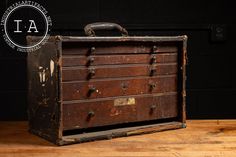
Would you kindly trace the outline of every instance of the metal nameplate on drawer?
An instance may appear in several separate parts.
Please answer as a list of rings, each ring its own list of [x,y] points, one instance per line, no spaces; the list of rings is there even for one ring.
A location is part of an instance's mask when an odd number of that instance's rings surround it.
[[[122,106],[131,105],[135,105],[135,98],[131,97],[132,98],[119,98],[114,100],[114,106]]]

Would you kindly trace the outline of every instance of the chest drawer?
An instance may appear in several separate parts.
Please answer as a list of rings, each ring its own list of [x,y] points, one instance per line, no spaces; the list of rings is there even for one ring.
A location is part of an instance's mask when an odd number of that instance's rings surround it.
[[[138,64],[132,65],[125,64],[121,65],[103,66],[99,66],[79,67],[70,67],[62,68],[62,81],[66,82],[70,81],[89,80],[93,79],[112,78],[128,77],[147,76],[152,76],[163,75],[176,74],[177,72],[177,63],[166,63],[168,64],[162,63],[164,64],[159,64],[145,65],[147,64],[142,65]]]
[[[108,40],[104,40],[103,42],[83,41],[78,45],[77,41],[73,42],[72,40],[67,42],[62,43],[62,54],[63,56],[72,55],[84,55],[88,56],[93,55],[112,55],[117,54],[121,55],[136,54],[146,54],[167,53],[175,53],[179,50],[178,49],[175,43],[171,42],[167,43],[166,42],[162,42],[158,43],[158,45],[153,42],[139,43],[141,42],[119,42],[121,41],[115,42],[111,42]]]
[[[172,92],[177,91],[177,76],[175,75],[168,75],[170,76],[165,76],[149,78],[150,77],[132,78],[128,78],[120,79],[122,78],[114,79],[95,80],[89,81],[82,81],[68,82],[62,83],[63,99],[65,101],[72,100],[91,99],[98,98],[111,97],[118,96],[131,95],[135,95],[153,93],[161,93]]]
[[[134,96],[105,99],[102,99],[78,102],[71,102],[63,104],[63,126],[64,130],[69,130],[73,129],[94,127],[115,124],[133,122],[150,120],[157,119],[172,118],[178,116],[177,101],[177,94],[178,93],[174,92],[169,94],[163,95],[156,95]]]
[[[62,58],[62,66],[65,67],[84,66],[106,65],[114,65],[133,64],[137,64],[166,63],[177,63],[177,50],[176,52],[168,53],[148,54],[140,54],[136,55],[132,54],[122,54],[124,55],[117,54],[113,55],[109,54],[103,55],[93,55],[93,54],[88,56],[79,54],[71,55],[64,55]]]

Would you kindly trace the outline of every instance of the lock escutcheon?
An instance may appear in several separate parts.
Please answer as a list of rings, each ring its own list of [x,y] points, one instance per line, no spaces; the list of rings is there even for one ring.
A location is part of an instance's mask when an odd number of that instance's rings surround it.
[[[156,110],[157,106],[158,105],[154,104],[150,106],[150,114],[154,114],[152,113]]]
[[[149,108],[153,110],[157,108],[157,105],[153,104],[154,105],[150,105],[152,106]]]

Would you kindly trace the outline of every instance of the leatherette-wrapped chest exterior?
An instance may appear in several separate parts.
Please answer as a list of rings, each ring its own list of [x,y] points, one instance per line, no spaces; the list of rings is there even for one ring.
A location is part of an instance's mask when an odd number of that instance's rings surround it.
[[[102,23],[95,23],[84,28],[89,37],[53,36],[38,51],[28,53],[28,97],[29,131],[58,145],[62,145],[109,138],[147,133],[185,127],[185,99],[186,95],[185,88],[185,72],[186,58],[187,36],[127,36],[126,30],[116,24]],[[124,35],[120,37],[98,37],[94,36],[94,30],[107,28],[110,29],[116,28]],[[38,37],[27,37],[28,45],[34,42]]]

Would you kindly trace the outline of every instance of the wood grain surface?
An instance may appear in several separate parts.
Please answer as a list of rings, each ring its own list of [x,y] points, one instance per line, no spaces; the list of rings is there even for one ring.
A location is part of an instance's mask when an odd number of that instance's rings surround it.
[[[68,156],[72,157],[83,156],[141,156],[176,157],[232,157],[236,156],[236,120],[187,120],[187,129],[180,129],[142,135],[105,140],[58,147],[36,136],[32,135],[27,132],[28,127],[27,122],[0,122],[0,157],[24,157],[28,156],[33,157],[42,157],[40,156],[49,157],[64,157]]]

